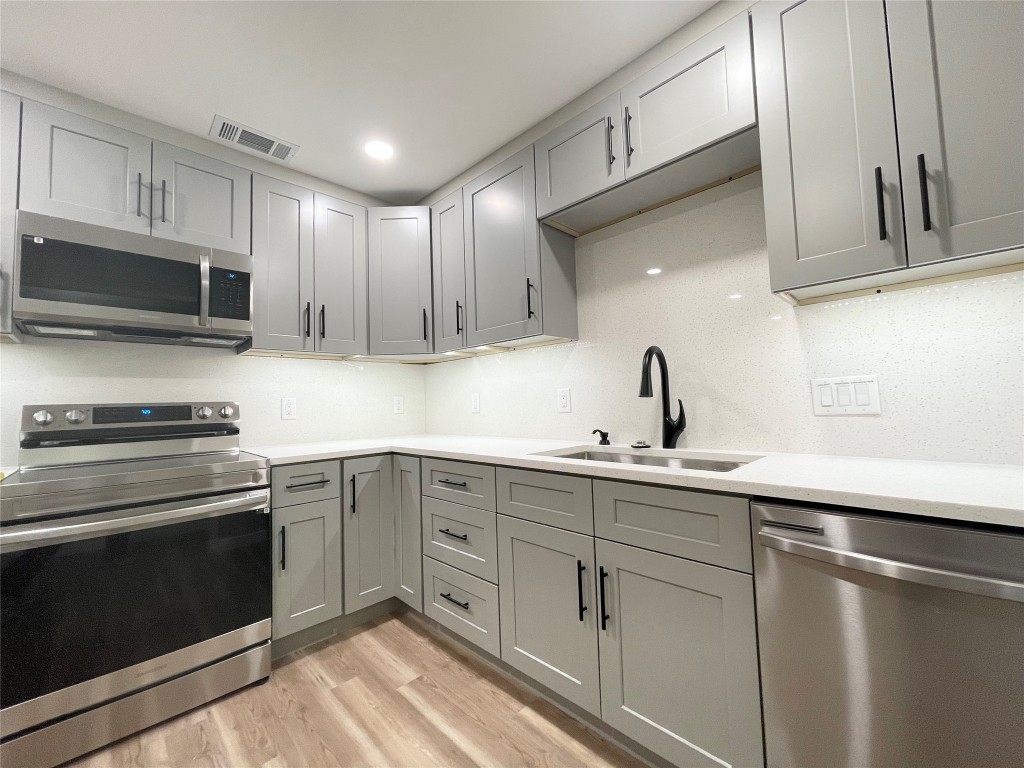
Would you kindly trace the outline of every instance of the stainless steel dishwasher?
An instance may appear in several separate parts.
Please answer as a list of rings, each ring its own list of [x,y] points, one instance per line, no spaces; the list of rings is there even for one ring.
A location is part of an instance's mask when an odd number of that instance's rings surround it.
[[[771,768],[968,768],[997,768],[1024,765],[1024,532],[898,520],[866,512],[834,512],[756,503],[752,507],[756,596],[767,762]]]

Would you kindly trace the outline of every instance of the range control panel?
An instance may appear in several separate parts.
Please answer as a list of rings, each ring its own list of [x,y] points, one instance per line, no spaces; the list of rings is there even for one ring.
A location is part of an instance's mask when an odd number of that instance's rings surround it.
[[[154,424],[167,425],[171,424],[234,423],[240,421],[238,402],[222,401],[221,402],[181,403],[93,404],[52,404],[23,406],[22,423],[22,432],[52,431],[74,429],[99,429]]]

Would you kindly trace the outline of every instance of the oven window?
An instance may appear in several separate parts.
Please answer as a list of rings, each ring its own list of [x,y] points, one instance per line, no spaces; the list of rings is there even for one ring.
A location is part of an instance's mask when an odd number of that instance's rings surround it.
[[[4,553],[0,558],[0,704],[3,708],[121,669],[270,618],[271,608],[270,515],[258,510],[206,518],[79,541]]]
[[[50,239],[38,244],[32,236],[26,235],[21,239],[20,296],[27,298],[195,316],[200,314],[200,267],[196,264]]]

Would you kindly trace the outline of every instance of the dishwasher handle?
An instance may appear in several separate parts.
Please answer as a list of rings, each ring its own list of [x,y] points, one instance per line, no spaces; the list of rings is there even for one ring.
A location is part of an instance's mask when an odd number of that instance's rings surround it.
[[[1024,602],[1024,584],[903,562],[793,539],[761,529],[758,534],[759,542],[764,546],[791,554],[894,579],[1018,602]]]

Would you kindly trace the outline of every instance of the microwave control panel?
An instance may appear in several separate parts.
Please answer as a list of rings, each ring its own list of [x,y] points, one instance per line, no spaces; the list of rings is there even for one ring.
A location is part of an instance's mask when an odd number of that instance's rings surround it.
[[[251,275],[247,272],[232,270],[210,266],[210,283],[209,316],[214,317],[238,320],[250,320]]]

